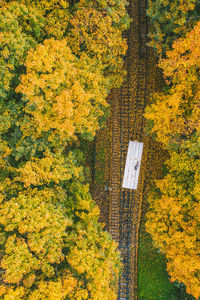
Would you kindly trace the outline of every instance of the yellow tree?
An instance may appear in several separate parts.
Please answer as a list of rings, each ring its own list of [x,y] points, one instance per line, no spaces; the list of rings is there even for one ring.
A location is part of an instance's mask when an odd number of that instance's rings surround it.
[[[125,54],[127,47],[126,40],[122,38],[122,31],[127,29],[130,21],[125,8],[125,1],[93,1],[81,0],[77,5],[77,9],[74,14],[74,15],[70,21],[72,28],[69,35],[69,42],[74,53],[78,54],[80,51],[84,51],[91,57],[96,58],[97,62],[104,67],[104,75],[109,77],[112,86],[119,86],[122,82],[124,70],[122,69],[123,65],[123,57]]]
[[[66,181],[65,188],[55,184],[50,186],[39,185],[32,188],[31,181],[25,190],[17,177],[15,183],[8,179],[2,182],[0,198],[1,202],[0,212],[1,236],[1,267],[2,279],[0,287],[0,295],[2,299],[8,299],[14,297],[18,299],[60,299],[67,297],[71,299],[114,299],[116,295],[116,286],[119,273],[119,255],[116,251],[116,245],[98,222],[99,210],[93,201],[89,193],[89,187],[77,182],[72,184]]]
[[[200,78],[199,72],[200,60],[200,21],[191,32],[185,35],[187,37],[177,40],[173,45],[173,50],[167,52],[167,58],[160,61],[160,66],[163,70],[166,82],[172,86],[164,92],[158,93],[153,95],[153,104],[147,107],[145,117],[153,123],[151,131],[156,134],[158,141],[162,142],[165,146],[180,145],[183,147],[189,147],[188,141],[194,138],[196,145],[200,142],[199,136],[200,128],[200,104],[199,100],[200,94],[199,82]]]
[[[200,22],[198,22],[194,29],[183,38],[179,39],[173,44],[172,49],[166,53],[166,59],[160,60],[160,66],[163,70],[166,81],[169,85],[164,92],[153,94],[153,103],[147,107],[145,115],[148,120],[152,131],[155,135],[157,140],[162,143],[169,150],[171,155],[170,159],[167,163],[168,173],[162,180],[156,182],[156,192],[151,192],[149,196],[150,210],[147,216],[147,230],[152,236],[156,246],[160,248],[165,254],[167,258],[167,269],[171,277],[172,282],[176,280],[185,284],[187,292],[191,294],[197,298],[200,297],[200,262],[198,248],[199,250],[199,231],[200,225],[199,221],[200,193],[200,162],[199,158],[200,126],[200,106],[199,102],[200,92],[199,86],[200,76],[199,72],[200,60]]]
[[[0,106],[1,113],[0,136],[0,221],[1,273],[0,298],[5,299],[78,299],[116,299],[116,289],[119,272],[119,254],[116,250],[116,245],[98,222],[100,212],[91,197],[88,186],[84,184],[83,167],[80,166],[81,157],[80,150],[73,151],[72,143],[79,138],[92,139],[104,118],[104,113],[107,109],[106,97],[111,86],[110,80],[105,75],[105,67],[100,59],[83,49],[73,53],[69,46],[72,37],[66,37],[68,28],[68,5],[66,1],[21,1],[4,1],[0,6],[0,16],[2,33],[0,37],[0,49],[2,56],[0,61],[1,69],[5,71],[1,76],[2,80]],[[112,9],[108,14],[118,26],[120,36],[124,23],[118,18],[121,6],[110,3]],[[107,10],[107,3],[97,1],[93,6]],[[58,39],[46,39],[50,36]]]
[[[43,44],[38,45],[36,49],[29,52],[26,62],[26,74],[21,76],[21,82],[15,91],[22,93],[25,105],[24,110],[28,115],[29,121],[21,122],[20,127],[22,131],[25,135],[30,134],[32,127],[36,129],[36,135],[52,130],[53,134],[59,136],[61,140],[69,140],[69,138],[75,138],[76,134],[80,134],[84,136],[93,137],[96,131],[99,127],[99,122],[107,105],[106,101],[107,91],[107,83],[100,70],[95,67],[92,60],[86,55],[82,55],[77,59],[71,52],[66,40],[58,41],[52,39],[45,40]]]
[[[97,65],[102,65],[105,71],[104,75],[109,76],[111,87],[122,84],[124,72],[122,68],[123,64],[123,57],[127,49],[126,40],[122,38],[122,32],[129,27],[130,19],[126,10],[127,2],[123,0],[115,1],[110,0],[106,1],[102,0],[94,1],[83,0],[79,1],[60,0],[19,0],[17,1],[24,4],[28,7],[30,7],[42,14],[45,19],[45,26],[46,38],[53,37],[57,39],[68,38],[73,53],[79,56],[80,52],[86,53],[91,57],[97,59]]]
[[[179,153],[173,152],[170,159],[167,163],[169,171],[165,178],[156,182],[156,191],[150,193],[148,200],[150,204],[150,210],[147,215],[146,229],[152,236],[156,247],[159,247],[165,254],[167,258],[167,269],[171,277],[172,282],[176,280],[185,284],[187,292],[198,298],[200,295],[200,263],[199,250],[200,242],[199,243],[200,226],[200,160],[190,157],[186,151]]]

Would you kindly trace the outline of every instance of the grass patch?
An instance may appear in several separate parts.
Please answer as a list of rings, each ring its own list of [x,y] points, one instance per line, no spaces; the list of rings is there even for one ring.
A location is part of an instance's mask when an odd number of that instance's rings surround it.
[[[139,242],[138,275],[138,300],[176,300],[180,299],[179,292],[178,288],[173,285],[169,280],[168,274],[166,270],[166,260],[165,256],[161,253],[153,246],[151,236],[147,233],[146,233],[144,225],[144,220],[141,225],[140,232]]]

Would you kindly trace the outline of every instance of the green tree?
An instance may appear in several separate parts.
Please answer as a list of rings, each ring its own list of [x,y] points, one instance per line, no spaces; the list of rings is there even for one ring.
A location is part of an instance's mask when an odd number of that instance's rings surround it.
[[[45,26],[44,26],[47,37],[52,37],[52,36],[58,39],[62,39],[64,35],[65,35],[69,24],[70,16],[70,12],[69,1],[63,0],[50,0],[52,1],[44,0],[15,0],[18,2],[25,5],[27,7],[39,12],[45,19]],[[11,0],[5,0],[3,1],[10,2],[14,2]]]
[[[165,52],[171,48],[173,43],[177,38],[182,37],[185,32],[189,30],[194,23],[198,20],[198,1],[192,0],[187,1],[175,0],[164,0],[166,1],[158,0],[150,0],[148,9],[147,14],[150,18],[151,26],[151,30],[149,35],[150,39],[149,46],[152,46],[156,51],[159,56],[165,56]]]
[[[23,67],[26,57],[28,50],[34,47],[41,41],[44,34],[44,30],[43,30],[45,21],[39,13],[34,11],[33,9],[29,9],[25,6],[14,1],[9,4],[0,4],[0,58],[0,97],[1,101],[8,97],[8,96],[13,97],[13,90],[19,82],[19,76],[23,71]]]

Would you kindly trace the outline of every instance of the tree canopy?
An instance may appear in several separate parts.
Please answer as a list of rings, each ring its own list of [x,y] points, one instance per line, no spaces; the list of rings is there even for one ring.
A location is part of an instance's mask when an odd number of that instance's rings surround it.
[[[94,136],[96,131],[99,127],[98,122],[103,112],[107,106],[106,100],[107,92],[107,87],[106,82],[100,70],[96,68],[92,61],[86,54],[82,54],[80,58],[76,58],[72,53],[65,39],[61,41],[57,41],[53,39],[49,39],[38,45],[35,50],[30,50],[25,64],[26,68],[26,74],[22,75],[21,82],[15,91],[22,93],[25,104],[24,110],[30,117],[26,127],[34,127],[39,135],[42,131],[47,132],[51,130],[63,140],[68,140],[77,134],[88,135]]]
[[[150,18],[151,25],[151,29],[149,35],[150,39],[149,42],[149,46],[152,46],[156,51],[159,56],[165,56],[165,52],[171,49],[173,42],[178,38],[183,37],[186,32],[189,31],[199,18],[199,12],[198,1],[192,0],[187,1],[175,0],[168,0],[164,1],[160,0],[150,0],[148,9],[147,14]]]
[[[126,3],[122,1],[79,1],[81,2],[24,0],[8,1],[0,3],[0,80],[0,236],[0,266],[2,277],[0,288],[0,298],[5,299],[99,299],[113,300],[116,296],[120,265],[120,257],[116,244],[98,221],[100,212],[90,194],[85,174],[84,155],[79,146],[81,140],[88,141],[92,140],[108,114],[109,108],[106,99],[110,89],[122,81],[123,56],[126,50],[126,42],[122,37],[122,31],[127,28],[130,20],[125,10]],[[91,39],[86,38],[89,32]]]
[[[185,35],[187,36],[178,40],[173,44],[173,49],[166,53],[167,58],[160,61],[160,66],[163,70],[163,73],[169,86],[164,92],[154,94],[152,98],[153,104],[147,107],[145,115],[147,119],[151,120],[152,124],[152,132],[156,134],[156,139],[161,142],[167,147],[178,145],[185,148],[192,148],[191,141],[196,145],[199,143],[200,121],[199,86],[200,77],[199,73],[200,55],[200,21],[192,31]]]
[[[10,4],[4,5],[0,5],[0,51],[1,55],[0,64],[0,93],[1,101],[5,99],[13,90],[16,86],[19,81],[19,75],[23,70],[23,66],[28,50],[35,47],[38,42],[41,41],[44,34],[44,30],[43,30],[45,21],[39,13],[34,11],[34,10],[16,2],[11,2]]]
[[[151,131],[157,140],[162,143],[164,147],[168,149],[171,158],[166,163],[166,174],[163,179],[156,181],[154,189],[149,194],[148,200],[150,204],[146,225],[147,231],[151,234],[155,244],[158,247],[164,252],[167,258],[167,268],[172,280],[184,283],[186,287],[186,291],[198,299],[200,296],[200,279],[199,240],[200,171],[199,147],[200,137],[199,83],[200,79],[199,73],[200,51],[200,21],[191,32],[187,33],[185,37],[177,40],[173,45],[171,50],[166,52],[166,59],[160,60],[160,66],[163,70],[164,76],[168,85],[163,92],[157,93],[152,96],[153,103],[147,107],[145,115],[148,120]]]
[[[185,151],[180,153],[173,152],[170,159],[167,163],[168,173],[165,178],[156,182],[156,190],[150,193],[148,200],[150,204],[150,210],[147,214],[146,230],[152,235],[155,245],[161,249],[166,254],[167,260],[167,270],[173,281],[183,282],[186,287],[186,291],[194,296],[198,299],[200,295],[200,278],[199,235],[200,221],[199,217],[200,207],[200,163],[199,159],[191,158]]]
[[[125,41],[120,33],[128,27],[130,21],[125,8],[126,1],[97,1],[97,6],[95,1],[81,0],[77,6],[77,10],[74,15],[74,16],[70,21],[72,28],[70,34],[70,41],[71,47],[76,54],[80,51],[86,52],[91,57],[95,57],[98,63],[102,65],[104,70],[104,75],[109,78],[111,86],[119,86],[122,82],[122,77],[124,73],[123,69],[123,57],[127,49],[127,46]]]
[[[65,189],[57,185],[50,187],[29,187],[25,189],[20,186],[19,177],[14,185],[6,179],[5,185],[1,190],[1,215],[0,219],[1,227],[1,243],[4,254],[1,261],[1,267],[4,271],[2,278],[1,295],[7,299],[13,295],[20,299],[52,299],[56,296],[57,300],[67,296],[71,299],[103,299],[114,299],[116,290],[116,281],[120,264],[119,255],[116,251],[116,244],[112,241],[107,232],[103,231],[101,226],[98,222],[99,210],[92,200],[88,190],[88,186],[80,183],[66,183]]]

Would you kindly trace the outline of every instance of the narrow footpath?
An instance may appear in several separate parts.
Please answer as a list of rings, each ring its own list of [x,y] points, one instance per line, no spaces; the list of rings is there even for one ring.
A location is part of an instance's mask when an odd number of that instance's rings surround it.
[[[123,267],[122,274],[119,283],[118,296],[118,300],[137,300],[137,284],[138,240],[143,194],[146,169],[145,169],[149,148],[149,140],[144,134],[145,120],[143,116],[145,107],[149,100],[149,96],[155,88],[155,77],[152,73],[156,68],[156,62],[153,55],[146,46],[148,30],[148,24],[146,16],[146,8],[147,2],[144,0],[130,0],[128,11],[132,20],[130,28],[128,32],[124,34],[128,41],[128,49],[124,63],[127,73],[126,78],[121,88],[112,90],[109,96],[109,100],[111,107],[111,115],[106,128],[100,131],[97,136],[97,152],[99,147],[106,136],[109,140],[104,166],[106,189],[104,184],[94,184],[95,188],[94,197],[101,210],[102,219],[114,239],[118,242],[122,257]],[[136,191],[122,189],[122,183],[128,144],[129,140],[136,140],[144,143],[142,160],[138,187]],[[98,161],[96,161],[96,169],[98,169]]]

